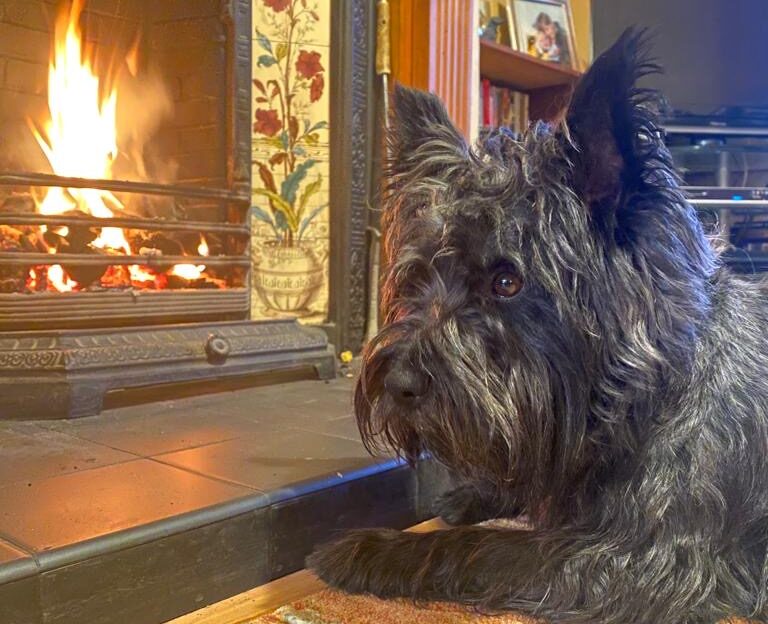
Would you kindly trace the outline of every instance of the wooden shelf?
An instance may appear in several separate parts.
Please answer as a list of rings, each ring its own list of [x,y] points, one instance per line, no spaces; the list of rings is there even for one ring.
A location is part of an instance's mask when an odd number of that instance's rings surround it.
[[[556,87],[572,87],[581,76],[581,72],[552,63],[540,60],[528,55],[488,40],[480,39],[480,76],[495,82],[502,83],[518,90],[529,92],[540,89]]]

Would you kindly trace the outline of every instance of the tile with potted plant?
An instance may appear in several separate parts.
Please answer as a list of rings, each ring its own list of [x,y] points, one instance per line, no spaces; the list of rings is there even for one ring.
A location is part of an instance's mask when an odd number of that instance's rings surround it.
[[[252,317],[256,319],[291,316],[307,323],[320,323],[326,319],[328,304],[329,203],[328,70],[330,58],[330,3],[313,0],[253,0],[253,58],[252,207],[251,211],[253,276]]]

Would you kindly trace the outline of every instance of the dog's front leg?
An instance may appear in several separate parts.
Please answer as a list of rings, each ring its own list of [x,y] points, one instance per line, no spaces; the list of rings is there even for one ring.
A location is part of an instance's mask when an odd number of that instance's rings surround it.
[[[530,532],[476,527],[459,527],[425,534],[405,533],[388,529],[368,529],[352,531],[336,541],[318,548],[308,559],[308,566],[330,585],[353,593],[370,593],[383,597],[410,597],[416,599],[444,599],[476,604],[489,608],[507,609],[511,602],[521,598],[521,592],[541,565],[537,550],[533,545]],[[525,596],[524,600],[538,600],[542,596]]]

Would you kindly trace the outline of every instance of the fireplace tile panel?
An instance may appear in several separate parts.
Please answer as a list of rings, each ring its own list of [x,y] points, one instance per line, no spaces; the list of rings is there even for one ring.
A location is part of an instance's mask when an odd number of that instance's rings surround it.
[[[251,301],[252,318],[264,318],[287,313],[297,314],[302,322],[313,324],[325,322],[328,310],[328,261],[330,240],[329,177],[329,142],[330,32],[330,2],[309,1],[305,10],[300,0],[292,0],[276,11],[270,2],[255,0],[253,12],[252,70],[254,79],[266,86],[265,94],[256,85],[252,89],[254,128],[252,143],[254,201],[255,209],[251,220],[254,291]],[[276,254],[272,247],[276,238],[273,226],[264,219],[265,213],[277,221],[278,229],[282,228],[282,218],[261,192],[270,185],[264,179],[264,168],[274,181],[274,188],[283,194],[286,180],[295,179],[295,171],[311,162],[296,189],[294,208],[299,208],[308,188],[314,189],[303,208],[301,222],[308,216],[313,215],[302,228],[301,242],[293,241],[293,245],[307,251],[303,255]],[[295,142],[291,139],[290,124],[284,117],[277,98],[271,98],[270,94],[276,82],[282,91],[286,68],[292,85],[298,84],[297,105],[291,116],[295,118],[299,132]],[[302,25],[296,29],[290,42],[290,65],[286,59],[289,30],[286,26],[292,11]],[[279,154],[287,151],[280,143],[283,136],[293,145],[294,160],[287,166]],[[317,279],[317,285],[308,300],[297,293],[302,284]],[[302,266],[308,271],[315,270],[315,277],[298,277]],[[305,129],[317,127],[306,139],[302,138]]]

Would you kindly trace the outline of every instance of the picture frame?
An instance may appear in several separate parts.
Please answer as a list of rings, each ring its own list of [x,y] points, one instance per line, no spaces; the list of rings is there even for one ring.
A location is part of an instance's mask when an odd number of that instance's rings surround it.
[[[574,24],[571,8],[567,0],[508,0],[511,41],[513,49],[530,55],[541,60],[574,69],[578,68],[578,61],[574,33]]]
[[[513,47],[512,17],[509,0],[480,0],[479,5],[479,13],[478,36],[482,39],[488,40],[498,44]]]

